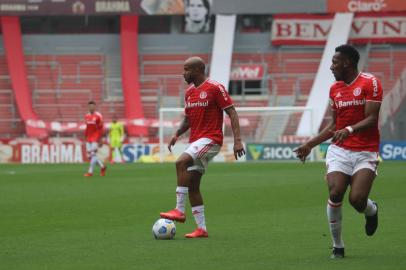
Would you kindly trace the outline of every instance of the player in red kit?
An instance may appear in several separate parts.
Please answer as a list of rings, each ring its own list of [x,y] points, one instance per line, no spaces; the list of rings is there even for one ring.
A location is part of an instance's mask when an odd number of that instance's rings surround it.
[[[333,249],[332,258],[344,258],[344,243],[341,236],[342,201],[348,186],[350,186],[349,202],[360,213],[364,213],[366,221],[365,228],[366,233],[369,237],[374,234],[378,225],[378,207],[376,203],[368,198],[372,185],[377,173],[379,145],[380,137],[378,127],[379,112],[382,99],[382,89],[380,81],[371,74],[359,72],[357,66],[359,59],[359,53],[355,48],[349,45],[341,45],[335,49],[335,53],[332,59],[332,64],[330,68],[337,81],[330,87],[330,105],[333,117],[331,123],[318,135],[296,149],[297,156],[304,162],[313,147],[331,138],[332,142],[328,149],[326,159],[327,173],[326,177],[329,191],[329,197],[327,205],[327,215],[333,243]]]
[[[100,113],[95,111],[96,105],[94,101],[89,101],[88,106],[89,112],[85,115],[86,127],[85,133],[86,141],[86,148],[88,159],[90,160],[90,164],[88,172],[83,175],[87,177],[93,176],[94,165],[98,164],[100,166],[101,170],[100,176],[105,176],[106,171],[106,167],[103,163],[97,156],[97,152],[98,148],[101,143],[101,139],[103,135],[103,118]]]
[[[187,83],[192,85],[187,90],[185,96],[185,117],[179,128],[171,139],[168,145],[169,152],[180,136],[190,129],[189,146],[176,161],[177,180],[176,199],[176,208],[168,212],[160,213],[161,217],[181,222],[185,222],[185,205],[188,196],[192,207],[192,213],[195,219],[198,228],[193,232],[184,236],[188,238],[208,237],[205,219],[203,200],[200,191],[200,186],[201,178],[207,168],[209,162],[220,150],[223,140],[222,123],[223,125],[223,110],[227,113],[231,120],[231,124],[234,137],[234,151],[235,159],[245,154],[240,135],[239,119],[231,99],[223,85],[205,76],[205,65],[202,59],[198,57],[191,57],[184,62],[184,78]]]

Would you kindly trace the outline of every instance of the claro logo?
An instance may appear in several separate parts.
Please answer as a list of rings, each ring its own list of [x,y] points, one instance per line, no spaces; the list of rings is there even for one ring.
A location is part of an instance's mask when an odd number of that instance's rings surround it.
[[[383,10],[387,5],[385,2],[385,0],[375,0],[374,2],[358,1],[354,0],[348,2],[348,10],[352,12],[360,12],[375,11],[375,12]]]

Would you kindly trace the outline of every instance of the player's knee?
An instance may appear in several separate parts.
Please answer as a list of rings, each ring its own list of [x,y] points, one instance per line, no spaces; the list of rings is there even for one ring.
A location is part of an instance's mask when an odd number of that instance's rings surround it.
[[[361,195],[357,194],[352,194],[349,196],[349,200],[350,204],[354,207],[354,209],[361,213],[362,212],[364,211],[367,203],[367,198]]]
[[[336,190],[332,189],[334,190],[330,190],[329,198],[331,202],[335,203],[339,203],[342,202],[343,198],[343,194],[340,191]]]
[[[188,160],[184,158],[181,157],[176,160],[176,166],[177,170],[185,170],[190,166],[189,162],[190,164],[189,160]]]
[[[199,186],[195,185],[194,186],[193,184],[189,186],[189,193],[193,194],[196,193],[200,192],[200,190]]]

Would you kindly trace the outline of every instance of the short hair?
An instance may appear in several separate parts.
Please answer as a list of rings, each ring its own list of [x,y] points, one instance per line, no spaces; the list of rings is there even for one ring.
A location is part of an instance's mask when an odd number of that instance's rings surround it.
[[[353,66],[356,67],[358,66],[359,58],[360,60],[360,55],[358,51],[355,47],[352,46],[347,44],[343,44],[335,48],[335,52],[338,52],[344,55],[351,61]]]
[[[89,101],[88,104],[89,106],[91,104],[96,105],[95,101],[91,100],[93,101]]]
[[[207,11],[207,13],[205,17],[205,21],[208,22],[210,17],[210,4],[209,0],[201,0],[201,1],[203,5]],[[185,2],[187,7],[188,6],[190,5],[190,0],[186,0]]]

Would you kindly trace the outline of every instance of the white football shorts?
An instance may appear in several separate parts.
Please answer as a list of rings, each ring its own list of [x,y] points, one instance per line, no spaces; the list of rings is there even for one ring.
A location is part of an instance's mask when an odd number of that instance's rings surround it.
[[[338,171],[351,176],[361,169],[369,169],[373,171],[377,174],[378,158],[378,152],[360,151],[353,151],[345,149],[333,144],[328,147],[326,158],[327,173]]]
[[[187,171],[191,171],[195,170],[203,174],[204,174],[208,166],[208,162],[212,159],[220,152],[221,146],[217,144],[212,140],[207,138],[200,138],[189,145],[189,147],[183,152],[188,154],[192,157],[194,161],[194,165],[189,167]]]
[[[86,142],[86,150],[89,157],[96,154],[98,149],[98,143],[96,142]]]

